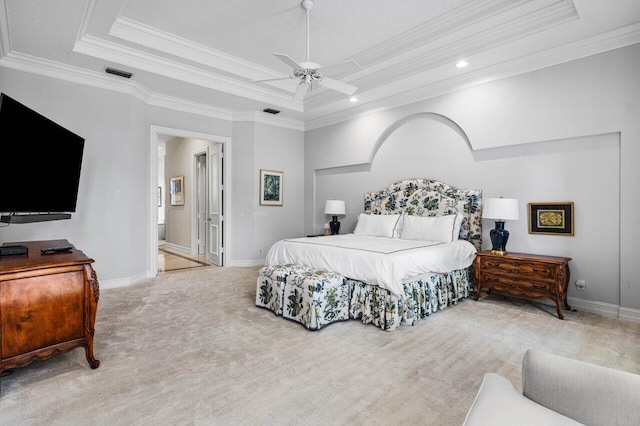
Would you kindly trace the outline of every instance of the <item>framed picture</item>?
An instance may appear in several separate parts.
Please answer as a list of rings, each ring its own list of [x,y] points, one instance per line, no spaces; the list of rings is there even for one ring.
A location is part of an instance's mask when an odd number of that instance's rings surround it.
[[[557,202],[555,203],[528,203],[529,227],[529,234],[540,234],[574,236],[574,202]]]
[[[260,169],[260,205],[269,206],[283,206],[283,172],[279,171],[275,171]]]
[[[157,189],[157,206],[160,207],[162,206],[162,189],[163,188],[159,187]]]
[[[170,179],[170,202],[172,206],[184,205],[184,176],[177,176],[179,177],[174,177]]]

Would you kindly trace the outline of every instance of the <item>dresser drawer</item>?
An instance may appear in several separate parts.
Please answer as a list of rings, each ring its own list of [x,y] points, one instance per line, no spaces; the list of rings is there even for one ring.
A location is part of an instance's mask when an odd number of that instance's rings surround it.
[[[523,275],[535,278],[537,280],[541,280],[553,282],[556,277],[555,268],[553,265],[533,262],[526,262],[517,260],[496,258],[480,258],[481,268],[488,271],[498,271],[505,274]]]
[[[482,282],[490,286],[498,284],[507,287],[511,287],[532,291],[539,291],[551,294],[555,294],[555,284],[541,281],[533,281],[526,278],[519,278],[507,275],[496,274],[489,272],[481,272],[480,277]]]

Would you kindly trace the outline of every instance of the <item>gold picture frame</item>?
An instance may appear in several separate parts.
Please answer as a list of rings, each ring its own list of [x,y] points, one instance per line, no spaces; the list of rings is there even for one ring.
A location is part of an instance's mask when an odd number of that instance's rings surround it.
[[[574,202],[549,202],[547,203],[528,203],[529,229],[529,233],[533,234],[574,236]]]

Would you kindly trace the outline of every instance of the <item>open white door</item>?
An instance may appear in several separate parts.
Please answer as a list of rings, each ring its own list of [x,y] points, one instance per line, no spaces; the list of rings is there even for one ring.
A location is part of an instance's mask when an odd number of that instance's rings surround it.
[[[223,185],[223,154],[222,150],[223,144],[216,144],[209,152],[207,167],[209,178],[209,195],[208,216],[207,221],[209,225],[207,234],[209,239],[208,242],[207,261],[215,265],[223,266]]]

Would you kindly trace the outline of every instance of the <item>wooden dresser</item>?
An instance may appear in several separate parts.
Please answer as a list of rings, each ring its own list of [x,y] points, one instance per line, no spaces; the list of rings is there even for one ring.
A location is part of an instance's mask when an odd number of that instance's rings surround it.
[[[547,298],[553,300],[556,305],[558,317],[563,320],[562,304],[567,311],[571,309],[567,302],[567,288],[570,276],[570,272],[568,264],[571,258],[519,253],[509,253],[505,255],[492,254],[489,250],[476,253],[475,265],[476,291],[474,298],[477,302],[482,289],[494,290],[498,292],[519,296],[534,298]]]
[[[99,296],[99,287],[96,275],[91,265],[94,261],[71,245],[67,240],[40,241],[4,243],[4,245],[22,245],[28,247],[28,254],[5,256],[0,257],[0,373],[8,368],[27,365],[35,360],[44,360],[56,354],[80,347],[85,349],[86,358],[91,368],[96,368],[101,364],[93,355],[94,326]],[[41,254],[41,248],[71,246],[72,250],[59,253]]]

